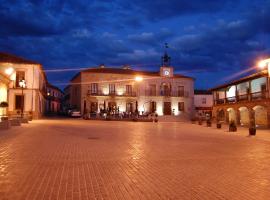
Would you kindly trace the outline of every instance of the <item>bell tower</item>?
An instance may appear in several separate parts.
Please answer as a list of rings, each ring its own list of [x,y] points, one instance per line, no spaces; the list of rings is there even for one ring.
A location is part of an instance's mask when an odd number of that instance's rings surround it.
[[[169,47],[168,48],[168,43],[165,43],[165,49],[164,54],[161,58],[160,76],[169,77],[173,77],[173,66],[172,68],[170,64],[171,58],[168,54],[167,50]]]

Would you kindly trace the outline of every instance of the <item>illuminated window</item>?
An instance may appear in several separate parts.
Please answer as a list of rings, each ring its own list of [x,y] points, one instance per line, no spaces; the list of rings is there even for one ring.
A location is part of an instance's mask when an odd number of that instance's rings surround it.
[[[90,87],[91,94],[97,94],[98,92],[98,83],[92,83],[91,82]]]
[[[109,84],[109,94],[115,94],[115,84]]]
[[[132,94],[132,85],[126,85],[126,94],[130,94],[128,95]]]
[[[16,87],[20,87],[19,83],[20,81],[21,80],[25,80],[25,72],[23,71],[16,71]]]

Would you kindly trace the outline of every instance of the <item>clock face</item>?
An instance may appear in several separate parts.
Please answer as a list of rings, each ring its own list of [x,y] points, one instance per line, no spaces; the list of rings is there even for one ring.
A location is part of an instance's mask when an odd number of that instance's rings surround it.
[[[170,71],[168,70],[164,70],[164,75],[168,76],[169,74],[170,76]]]

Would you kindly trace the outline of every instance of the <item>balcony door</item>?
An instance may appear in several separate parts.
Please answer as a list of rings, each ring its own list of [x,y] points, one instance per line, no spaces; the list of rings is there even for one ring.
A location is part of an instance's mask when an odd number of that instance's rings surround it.
[[[168,83],[162,83],[161,88],[161,95],[164,96],[170,96],[171,92],[171,85]]]

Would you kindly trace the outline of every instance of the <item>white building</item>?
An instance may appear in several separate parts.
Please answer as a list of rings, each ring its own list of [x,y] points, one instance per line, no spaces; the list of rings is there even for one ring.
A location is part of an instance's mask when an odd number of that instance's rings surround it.
[[[213,100],[213,96],[211,91],[203,90],[195,90],[194,93],[194,104],[197,118],[199,116],[205,117],[208,114],[210,117],[212,114]]]
[[[48,115],[55,114],[59,114],[61,109],[61,106],[63,98],[63,92],[57,87],[48,83],[47,84],[47,95],[46,110],[46,114],[50,114]]]
[[[0,66],[0,122],[2,117],[7,115],[7,110],[6,105],[3,104],[9,103],[8,102],[8,85],[10,81],[8,74],[7,75],[8,71],[7,70]]]
[[[38,118],[42,116],[44,112],[45,108],[46,86],[46,76],[42,68],[41,64],[31,61],[12,55],[5,53],[0,53],[0,64],[1,68],[8,69],[13,72],[10,76],[11,82],[9,83],[8,96],[8,105],[9,103],[8,111],[8,115],[13,116],[20,115],[23,110],[24,115],[28,115],[34,118]],[[25,79],[25,88],[22,89],[20,86],[20,81]]]
[[[194,113],[194,107],[193,103],[194,99],[194,79],[186,76],[174,73],[174,68],[168,65],[168,59],[165,53],[163,65],[160,70],[155,72],[143,71],[137,71],[133,70],[128,67],[120,68],[107,68],[104,66],[94,68],[90,68],[79,73],[71,80],[70,89],[70,100],[69,100],[71,107],[75,107],[83,113],[88,112],[99,112],[104,109],[116,109],[120,112],[133,112],[137,110],[141,113],[156,113],[159,115],[169,115],[182,116],[190,119]]]

